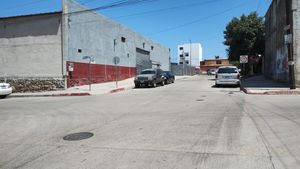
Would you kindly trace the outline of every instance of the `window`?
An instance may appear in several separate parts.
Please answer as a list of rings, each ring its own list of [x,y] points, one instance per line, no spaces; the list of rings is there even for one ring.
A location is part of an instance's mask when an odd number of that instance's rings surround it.
[[[237,69],[235,68],[220,68],[219,70],[218,68],[218,73],[237,73]]]
[[[189,53],[185,53],[185,56],[189,56]]]
[[[218,64],[222,64],[222,61],[221,60],[217,60],[216,63]]]
[[[180,54],[180,57],[183,58],[183,54]]]
[[[184,62],[179,62],[180,65],[184,64],[182,63]]]
[[[183,47],[180,47],[179,50],[183,50]]]
[[[126,38],[125,37],[121,37],[121,40],[122,42],[126,42]]]
[[[189,61],[186,61],[186,64],[189,64]]]
[[[82,53],[82,49],[78,49],[78,53]]]
[[[151,50],[155,49],[154,48],[154,46],[151,46]]]
[[[143,48],[145,48],[145,43],[143,43]]]

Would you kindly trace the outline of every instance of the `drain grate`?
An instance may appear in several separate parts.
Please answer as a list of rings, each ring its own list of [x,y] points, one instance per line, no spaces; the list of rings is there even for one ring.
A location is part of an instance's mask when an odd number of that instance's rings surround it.
[[[198,99],[195,101],[200,102],[204,101],[204,99]]]
[[[95,134],[88,132],[81,132],[79,133],[75,133],[67,135],[63,137],[63,140],[70,141],[77,141],[87,139],[93,136]]]

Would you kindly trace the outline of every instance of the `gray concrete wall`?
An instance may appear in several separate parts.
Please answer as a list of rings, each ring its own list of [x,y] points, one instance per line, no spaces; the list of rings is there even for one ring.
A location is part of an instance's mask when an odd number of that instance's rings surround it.
[[[292,5],[293,13],[293,34],[294,36],[293,41],[294,45],[293,52],[295,60],[295,71],[296,85],[299,89],[300,85],[300,4],[299,0],[294,0]]]
[[[287,20],[286,11],[286,5],[284,0],[276,0],[278,1],[273,1],[266,15],[266,51],[264,59],[264,72],[265,76],[278,81],[288,82],[289,77],[288,66],[288,49],[285,43],[284,36],[286,33],[284,29],[286,25],[286,18]],[[295,68],[296,86],[300,88],[300,45],[299,47],[300,39],[300,4],[299,0],[292,0],[293,16],[293,52],[295,60]]]
[[[0,77],[32,79],[62,78],[62,64],[61,41],[61,13],[52,13],[50,14],[34,15],[22,16],[18,17],[0,18]]]
[[[286,24],[285,1],[283,0],[279,0],[277,1],[273,1],[266,15],[266,49],[264,59],[264,75],[274,80],[286,82],[288,81],[288,63],[287,65],[288,57],[288,52],[287,47],[284,42],[284,37],[285,33],[284,28]]]
[[[71,0],[66,0],[66,8],[64,8],[65,12],[72,14],[67,14],[68,20],[67,26],[65,29],[68,39],[67,44],[67,55],[66,59],[70,61],[87,62],[82,60],[82,56],[94,56],[96,64],[102,64],[113,65],[113,56],[121,57],[119,66],[136,67],[136,47],[150,52],[150,59],[161,63],[161,68],[168,71],[170,62],[169,59],[170,53],[168,48],[140,35],[137,33],[124,26],[114,22],[97,13],[93,12],[72,13],[73,12],[85,10],[88,9]],[[122,42],[120,37],[125,37],[127,41]],[[77,52],[79,48],[83,51],[81,53]],[[115,39],[116,43],[113,43]]]

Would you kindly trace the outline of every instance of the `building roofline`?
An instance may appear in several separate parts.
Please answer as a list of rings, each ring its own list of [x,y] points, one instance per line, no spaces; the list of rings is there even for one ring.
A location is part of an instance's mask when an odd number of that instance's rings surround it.
[[[28,17],[37,16],[50,15],[54,14],[52,15],[57,14],[62,14],[62,11],[55,11],[53,12],[42,13],[32,14],[22,15],[14,16],[0,17],[0,20],[12,19],[19,18]]]
[[[223,60],[227,60],[229,59],[224,59],[220,58],[222,59],[206,59],[202,61],[212,61]]]

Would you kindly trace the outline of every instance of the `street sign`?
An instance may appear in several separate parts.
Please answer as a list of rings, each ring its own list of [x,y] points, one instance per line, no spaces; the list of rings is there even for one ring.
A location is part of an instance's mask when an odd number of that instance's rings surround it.
[[[113,63],[116,65],[120,63],[120,58],[118,57],[114,57],[113,59]]]
[[[240,58],[240,63],[248,63],[248,55],[241,55]]]

